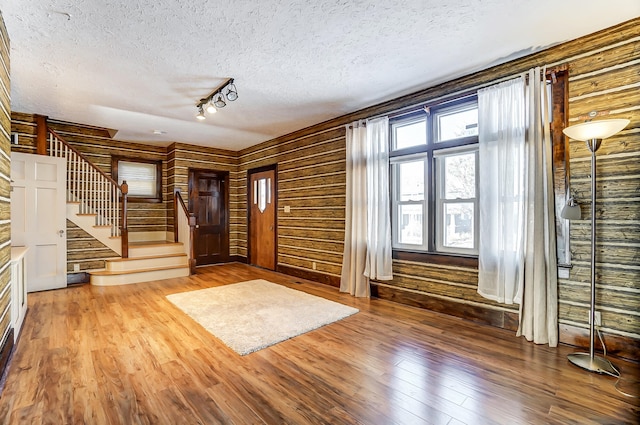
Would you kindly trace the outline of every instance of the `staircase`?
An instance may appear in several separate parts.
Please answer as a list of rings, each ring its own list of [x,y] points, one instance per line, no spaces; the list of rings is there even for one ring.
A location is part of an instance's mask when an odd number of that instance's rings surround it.
[[[172,278],[189,276],[190,272],[188,256],[184,251],[183,243],[165,242],[151,242],[129,243],[129,257],[109,259],[105,261],[105,270],[91,272],[91,284],[99,286],[106,286],[138,283]]]
[[[179,193],[175,194],[174,205],[182,204],[182,208],[175,212],[175,242],[158,241],[129,243],[129,234],[127,230],[127,188],[126,181],[119,185],[50,129],[48,155],[67,159],[67,218],[120,256],[105,260],[105,269],[89,271],[91,285],[107,286],[137,283],[188,276],[196,271],[192,243],[195,218],[189,215]]]

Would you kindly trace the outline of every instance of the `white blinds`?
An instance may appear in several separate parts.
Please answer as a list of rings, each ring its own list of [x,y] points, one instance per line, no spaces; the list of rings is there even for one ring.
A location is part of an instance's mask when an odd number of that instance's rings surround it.
[[[129,196],[144,197],[154,198],[158,196],[157,191],[157,165],[154,163],[150,163],[126,161],[118,161],[118,184],[122,184],[126,179],[129,189]]]

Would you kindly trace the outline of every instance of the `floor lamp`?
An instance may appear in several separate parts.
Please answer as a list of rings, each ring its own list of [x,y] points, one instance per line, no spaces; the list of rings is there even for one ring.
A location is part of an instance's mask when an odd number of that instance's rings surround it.
[[[630,123],[629,119],[608,119],[602,120],[590,121],[565,128],[563,131],[569,138],[586,142],[587,146],[591,153],[591,252],[590,325],[589,329],[590,345],[589,353],[575,353],[568,355],[568,360],[575,365],[592,372],[605,373],[616,376],[620,375],[618,371],[609,360],[595,355],[594,349],[595,335],[595,295],[596,241],[596,152],[600,146],[602,140],[612,136],[620,131]]]

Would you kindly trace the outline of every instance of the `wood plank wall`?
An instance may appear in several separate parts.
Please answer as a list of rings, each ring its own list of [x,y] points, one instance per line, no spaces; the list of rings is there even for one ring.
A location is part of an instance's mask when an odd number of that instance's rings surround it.
[[[278,254],[277,263],[280,270],[294,274],[299,271],[323,275],[333,281],[339,278],[342,260],[345,219],[345,130],[342,126],[304,136],[273,140],[240,152],[240,186],[244,188],[240,211],[246,211],[247,171],[267,165],[277,164],[278,204]],[[245,256],[247,247],[245,230],[240,243],[240,252]],[[284,213],[285,207],[291,208],[289,213]],[[242,228],[246,228],[246,217]]]
[[[569,124],[583,122],[590,111],[606,114],[598,118],[627,118],[632,122],[620,133],[604,141],[597,153],[597,199],[596,203],[597,235],[596,254],[597,308],[602,314],[602,329],[609,334],[640,339],[640,22],[635,20],[635,30],[624,37],[611,36],[611,42],[592,48],[587,48],[569,64]],[[590,301],[588,287],[590,281],[591,227],[591,154],[584,142],[570,141],[571,189],[582,208],[582,219],[571,222],[570,235],[573,268],[568,279],[561,279],[559,283],[559,312],[561,325],[585,327]]]
[[[10,258],[11,246],[10,199],[10,142],[11,120],[10,83],[10,42],[2,16],[0,11],[0,377],[2,376],[13,344],[13,330],[11,326],[11,289],[10,285],[11,277]]]
[[[200,169],[224,171],[229,171],[230,181],[230,257],[238,257],[238,242],[244,229],[239,226],[238,217],[243,216],[243,212],[238,209],[239,188],[237,175],[238,169],[237,165],[238,159],[237,152],[210,148],[181,143],[174,143],[167,148],[167,169],[168,183],[166,192],[172,195],[175,189],[179,189],[184,200],[188,204],[188,175],[190,169]],[[173,226],[174,220],[172,203],[167,213],[167,224],[166,231],[170,233],[174,230]]]
[[[173,220],[170,204],[174,188],[179,188],[186,196],[189,167],[230,171],[231,255],[239,259],[247,257],[247,171],[276,163],[278,170],[278,271],[336,285],[339,280],[344,236],[345,179],[345,125],[354,121],[436,101],[521,73],[534,66],[567,64],[569,68],[569,114],[571,123],[579,122],[591,110],[631,119],[632,123],[625,131],[607,141],[599,151],[598,212],[600,221],[598,245],[598,304],[608,338],[622,338],[640,347],[639,313],[640,305],[639,232],[637,222],[640,216],[639,197],[640,115],[638,103],[640,18],[534,54],[285,135],[238,152],[224,151],[177,143],[165,149],[135,144],[122,144],[124,151],[152,158],[164,158],[163,182],[165,204],[162,213],[141,212],[138,228],[172,232]],[[373,284],[377,295],[402,302],[433,309],[511,329],[516,326],[517,307],[499,305],[476,295],[477,269],[471,265],[463,267],[394,259],[395,280]],[[569,279],[559,280],[561,340],[584,344],[577,336],[587,328],[589,266],[588,261],[589,239],[589,181],[588,152],[582,143],[572,142],[570,146],[570,182],[573,191],[583,205],[584,219],[572,224],[570,236],[573,265]],[[60,128],[63,137],[71,137],[80,150],[93,157],[108,172],[110,153],[124,154],[105,133],[84,135],[90,127],[72,125]],[[35,134],[31,115],[14,114],[14,128],[27,138],[27,144],[16,149],[32,150],[30,140]]]
[[[172,207],[172,198],[167,190],[166,148],[136,143],[115,142],[111,137],[112,131],[102,128],[50,119],[47,124],[59,135],[82,153],[99,168],[107,174],[111,175],[111,155],[163,161],[163,203],[129,203],[129,232],[165,232],[167,225],[167,208]],[[104,259],[116,256],[114,252],[67,220],[67,272],[74,272],[74,265],[79,265],[79,271],[85,271],[104,267]],[[12,132],[18,133],[19,145],[11,145],[12,151],[26,153],[36,153],[36,117],[32,114],[12,112]]]
[[[625,337],[635,348],[640,341],[639,319],[640,311],[640,227],[637,223],[640,216],[640,122],[639,91],[640,18],[551,48],[541,52],[295,132],[244,150],[240,152],[240,170],[246,180],[246,170],[269,164],[278,164],[278,270],[336,283],[339,276],[344,234],[344,126],[354,121],[434,101],[523,72],[535,66],[568,64],[570,72],[569,91],[570,123],[579,122],[578,118],[592,110],[610,112],[610,116],[632,119],[632,123],[625,131],[607,141],[599,152],[599,207],[598,308],[602,310],[604,330],[612,337]],[[498,305],[477,295],[477,268],[394,260],[395,280],[375,285],[377,295],[411,304],[426,307],[512,329],[517,325],[517,306]],[[589,190],[588,152],[582,143],[571,142],[570,183],[586,213],[584,219],[572,225],[570,239],[574,265],[569,279],[560,279],[560,320],[565,341],[586,344],[575,338],[575,332],[587,328],[589,267],[588,260],[589,238],[588,206]],[[284,205],[291,205],[291,214],[284,213]],[[241,250],[246,249],[246,237],[240,241]]]

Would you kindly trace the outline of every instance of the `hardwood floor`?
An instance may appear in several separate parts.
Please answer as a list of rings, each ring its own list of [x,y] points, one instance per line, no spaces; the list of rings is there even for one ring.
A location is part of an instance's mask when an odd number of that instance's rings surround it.
[[[81,286],[29,295],[29,310],[0,401],[0,423],[5,424],[215,424],[219,423],[252,424],[566,424],[638,423],[639,399],[628,398],[615,391],[616,379],[589,373],[569,364],[565,356],[574,349],[564,346],[554,349],[529,343],[510,332],[381,300],[365,300],[338,293],[337,289],[236,263],[200,268],[193,277],[114,287]],[[361,313],[241,358],[166,300],[167,294],[261,278],[359,308]],[[615,359],[627,384],[640,376],[638,365]]]

